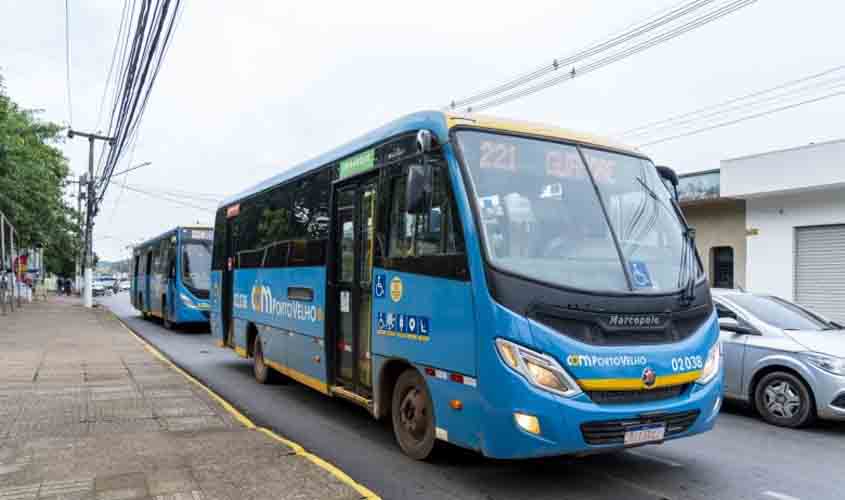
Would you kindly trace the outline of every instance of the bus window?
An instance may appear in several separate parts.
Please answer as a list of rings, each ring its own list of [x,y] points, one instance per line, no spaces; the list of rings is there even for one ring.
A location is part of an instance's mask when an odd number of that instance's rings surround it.
[[[404,176],[394,178],[392,185],[392,204],[390,218],[390,233],[389,258],[399,258],[413,256],[419,257],[424,256],[463,252],[463,242],[459,224],[456,222],[447,181],[441,166],[435,165],[433,173],[433,188],[431,206],[427,213],[416,215],[409,214],[404,206],[406,181]]]

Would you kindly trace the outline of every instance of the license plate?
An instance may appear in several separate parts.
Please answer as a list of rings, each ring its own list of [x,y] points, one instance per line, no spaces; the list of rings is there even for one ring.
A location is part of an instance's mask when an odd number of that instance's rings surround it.
[[[626,429],[624,436],[624,445],[628,446],[653,442],[663,441],[665,434],[665,424],[646,424]]]

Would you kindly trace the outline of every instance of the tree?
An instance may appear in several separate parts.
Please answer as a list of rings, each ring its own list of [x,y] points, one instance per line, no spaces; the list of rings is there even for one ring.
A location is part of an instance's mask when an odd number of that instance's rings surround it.
[[[63,140],[62,127],[57,124],[39,120],[36,111],[21,109],[7,94],[0,74],[0,209],[14,225],[18,235],[16,246],[22,249],[38,244],[43,245],[48,269],[61,274],[73,275],[74,263],[79,247],[79,228],[75,223],[77,212],[64,201],[63,194],[69,170],[66,159],[56,145]]]

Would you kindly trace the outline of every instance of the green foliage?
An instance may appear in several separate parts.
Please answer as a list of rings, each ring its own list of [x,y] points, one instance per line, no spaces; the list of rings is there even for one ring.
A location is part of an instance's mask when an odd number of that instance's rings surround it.
[[[62,140],[62,129],[59,125],[38,119],[36,112],[22,109],[7,95],[0,76],[0,209],[11,221],[18,233],[17,248],[26,248],[39,244],[44,246],[48,270],[62,274],[72,275],[74,270],[74,259],[79,246],[78,229],[76,225],[76,211],[64,202],[63,193],[69,171],[66,159],[55,144]]]

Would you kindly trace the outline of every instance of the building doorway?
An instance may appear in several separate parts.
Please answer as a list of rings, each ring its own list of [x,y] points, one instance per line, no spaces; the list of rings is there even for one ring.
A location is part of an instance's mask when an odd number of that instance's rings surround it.
[[[718,288],[734,288],[734,252],[732,247],[728,246],[711,247],[711,276],[712,286]]]

